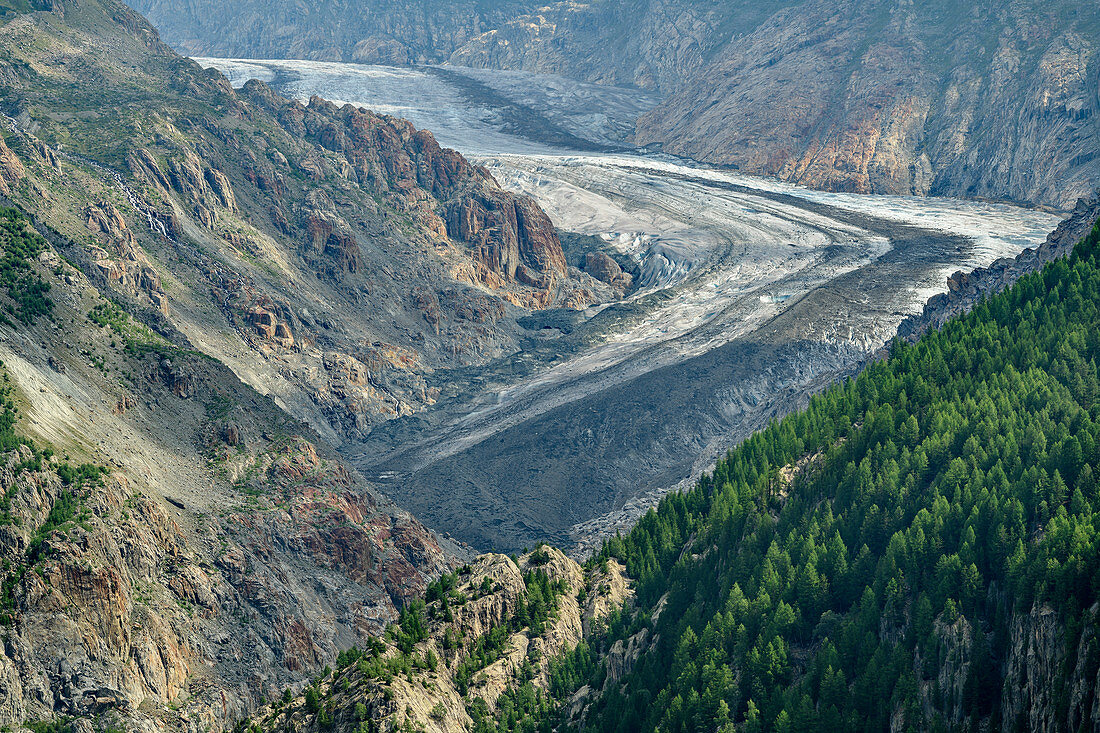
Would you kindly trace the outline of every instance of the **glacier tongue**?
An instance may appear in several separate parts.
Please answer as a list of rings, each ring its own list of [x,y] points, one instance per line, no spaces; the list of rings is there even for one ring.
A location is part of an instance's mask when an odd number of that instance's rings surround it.
[[[535,197],[559,229],[600,238],[610,248],[637,261],[639,286],[621,303],[593,306],[584,311],[574,345],[522,372],[503,369],[481,391],[440,404],[431,421],[378,428],[353,455],[366,474],[385,478],[391,494],[430,523],[476,545],[510,549],[547,537],[567,540],[570,526],[581,541],[607,523],[600,516],[634,516],[680,480],[695,472],[768,419],[850,369],[893,337],[900,321],[945,287],[949,274],[982,266],[1040,244],[1059,219],[1045,212],[975,201],[826,193],[661,156],[591,150],[614,140],[626,121],[653,100],[629,100],[630,90],[562,84],[558,78],[513,72],[459,70],[493,91],[480,97],[447,80],[455,71],[302,61],[198,60],[225,72],[236,86],[258,77],[285,94],[305,100],[314,94],[405,117],[490,170],[503,186]],[[587,406],[634,384],[645,384],[663,404],[660,430],[639,423],[619,397],[610,415],[594,415]],[[536,509],[516,509],[512,467],[491,446],[498,443],[556,474],[532,478],[525,501]],[[460,519],[432,487],[470,487],[470,495],[447,496],[447,501],[475,501],[484,508]],[[593,461],[592,450],[554,442],[593,441],[607,457]],[[746,354],[767,354],[764,366],[746,371]],[[605,488],[576,496],[571,487],[582,482]],[[571,434],[533,426],[559,424],[565,413]],[[537,130],[552,130],[555,143],[530,138]],[[587,151],[561,145],[561,139],[582,141]],[[682,379],[697,379],[696,388],[684,390]]]

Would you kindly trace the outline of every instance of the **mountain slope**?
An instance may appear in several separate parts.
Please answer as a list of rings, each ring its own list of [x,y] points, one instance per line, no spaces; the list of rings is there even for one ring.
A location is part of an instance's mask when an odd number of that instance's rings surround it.
[[[434,535],[383,497],[338,458],[331,444],[400,412],[414,410],[435,399],[424,375],[512,348],[515,320],[535,307],[587,303],[602,286],[565,266],[556,233],[537,205],[502,191],[490,176],[403,121],[315,100],[303,107],[254,84],[238,96],[223,78],[175,55],[134,11],[110,0],[73,3],[4,3],[0,9],[0,311],[0,356],[6,400],[0,425],[0,555],[3,559],[0,725],[74,718],[68,729],[222,730],[380,628],[466,550]]]
[[[0,28],[0,43],[8,61],[1,89],[10,123],[4,137],[23,170],[8,184],[14,198],[68,237],[98,239],[85,258],[119,291],[192,340],[197,348],[228,363],[245,380],[303,418],[334,444],[363,433],[380,420],[424,408],[439,394],[426,380],[437,369],[477,364],[516,348],[516,319],[534,308],[581,305],[612,295],[610,288],[566,265],[554,227],[534,203],[502,191],[492,178],[404,121],[316,101],[306,106],[280,99],[257,84],[237,95],[222,78],[174,55],[140,18],[122,6],[92,4],[19,15]]]
[[[812,1],[777,15],[743,38],[732,41],[712,64],[639,122],[635,141],[644,145],[663,143],[665,151],[831,190],[1008,199],[1068,209],[1100,183],[1096,151],[1099,138],[1095,39],[1100,23],[1096,8],[1070,3],[1013,2],[971,7],[950,3],[833,3]]]
[[[160,0],[136,0],[131,4],[157,26],[172,45],[187,55],[260,58],[292,58],[389,64],[442,63],[556,73],[584,80],[663,91],[675,90],[690,73],[704,65],[731,33],[746,33],[777,9],[792,3],[781,0],[764,4],[708,0],[649,0],[643,3],[609,2],[536,2],[521,0],[489,3],[477,0],[442,3],[435,0],[385,0],[366,3],[332,0],[312,5],[307,12],[292,3],[268,3],[243,0],[230,3],[190,2],[182,6]]]
[[[128,730],[228,726],[274,690],[283,688],[390,618],[396,604],[421,593],[428,579],[452,562],[439,540],[348,471],[312,432],[238,380],[228,368],[143,325],[110,300],[71,261],[83,245],[37,229],[17,209],[0,209],[2,260],[0,347],[4,396],[0,463],[3,651],[0,661],[3,689],[0,723],[10,726],[62,715],[119,725]]]

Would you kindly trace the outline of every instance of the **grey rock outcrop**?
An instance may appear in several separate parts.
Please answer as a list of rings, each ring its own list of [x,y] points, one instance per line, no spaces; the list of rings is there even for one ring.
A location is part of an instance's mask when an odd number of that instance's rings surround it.
[[[1100,218],[1100,198],[1080,199],[1072,212],[1048,237],[1040,247],[1025,250],[1013,258],[1001,258],[988,267],[966,272],[958,271],[948,278],[948,290],[929,299],[921,313],[907,318],[898,326],[898,337],[913,342],[928,330],[938,328],[954,317],[967,312],[983,298],[1003,291],[1021,277],[1042,268],[1045,264],[1068,255],[1076,244],[1090,231]]]

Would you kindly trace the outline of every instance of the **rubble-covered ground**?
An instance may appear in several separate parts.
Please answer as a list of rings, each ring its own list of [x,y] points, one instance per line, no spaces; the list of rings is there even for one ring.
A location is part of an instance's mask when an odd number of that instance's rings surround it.
[[[621,130],[650,100],[628,101],[629,92],[516,72],[409,69],[297,61],[204,61],[227,72],[235,85],[256,76],[299,98],[317,94],[404,116],[433,131],[439,140],[489,167],[503,186],[533,195],[561,230],[591,237],[619,261],[634,263],[634,289],[625,301],[573,314],[550,312],[529,319],[530,337],[522,350],[480,368],[435,374],[444,398],[429,412],[386,423],[348,452],[390,495],[425,521],[481,548],[516,549],[543,537],[583,546],[634,517],[671,486],[699,472],[739,439],[802,402],[808,393],[852,371],[893,336],[900,321],[945,287],[947,277],[1038,245],[1059,220],[1054,214],[987,202],[825,193],[639,152],[602,152],[622,138]],[[455,74],[474,80],[475,86],[454,81]]]

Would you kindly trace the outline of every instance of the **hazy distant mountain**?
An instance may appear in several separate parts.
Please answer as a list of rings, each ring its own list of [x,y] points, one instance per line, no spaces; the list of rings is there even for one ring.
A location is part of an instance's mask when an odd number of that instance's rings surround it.
[[[332,0],[306,5],[282,1],[236,0],[227,3],[193,0],[183,6],[163,0],[135,0],[132,4],[160,29],[165,39],[182,52],[191,55],[261,58],[297,58],[392,64],[448,62],[480,67],[536,70],[566,74],[585,80],[669,91],[678,88],[687,75],[704,65],[730,38],[751,30],[789,2],[674,0],[539,3],[532,0],[455,0]]]

